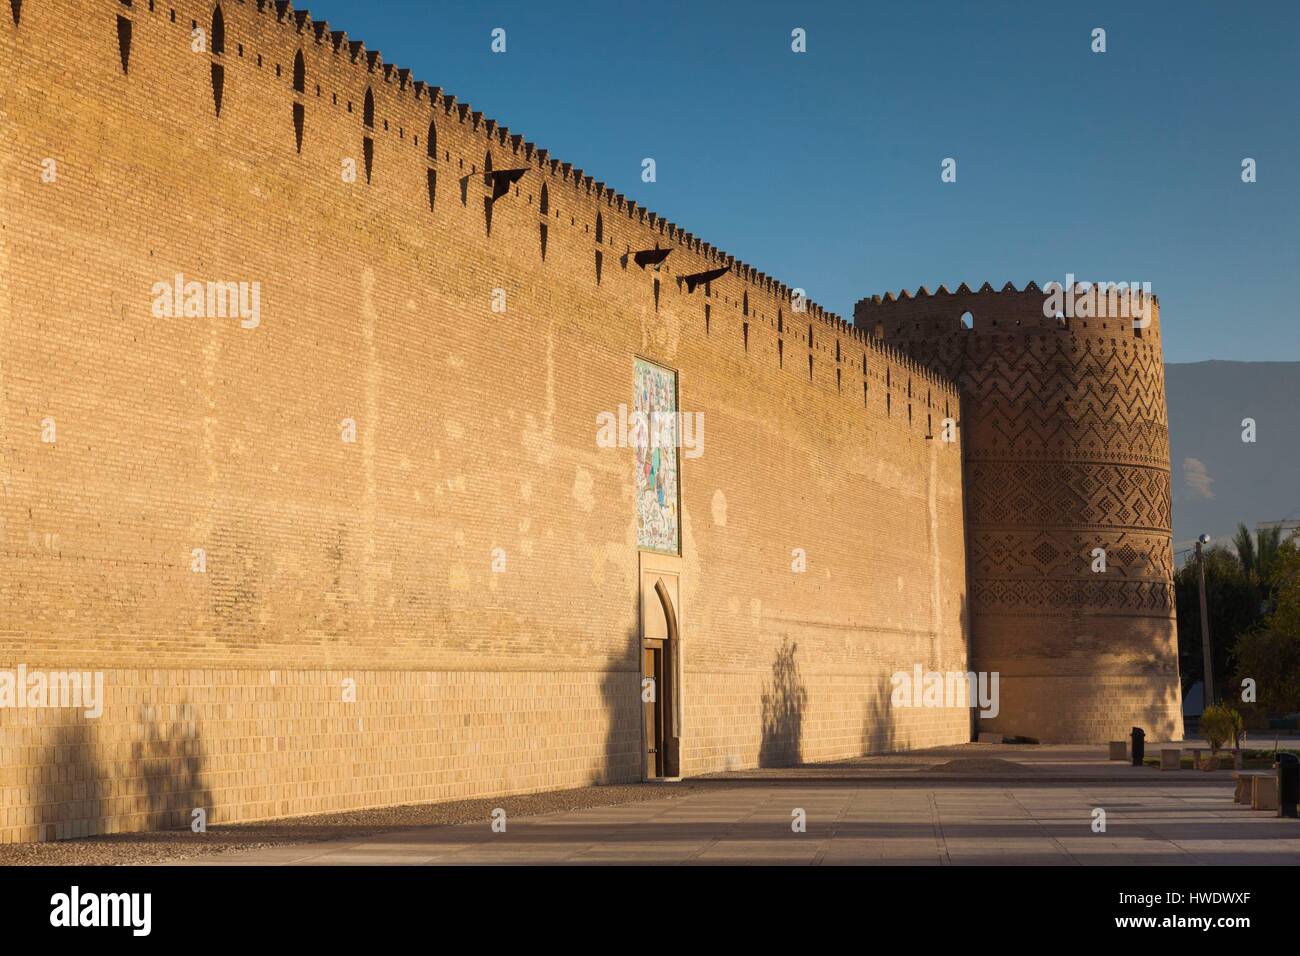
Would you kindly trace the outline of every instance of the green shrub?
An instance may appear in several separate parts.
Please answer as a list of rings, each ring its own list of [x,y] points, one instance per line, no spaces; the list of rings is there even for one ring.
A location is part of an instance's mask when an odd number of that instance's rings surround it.
[[[1227,741],[1231,740],[1238,745],[1244,729],[1244,719],[1238,712],[1224,705],[1218,704],[1211,704],[1204,709],[1198,724],[1198,730],[1210,744],[1212,752],[1217,752]]]

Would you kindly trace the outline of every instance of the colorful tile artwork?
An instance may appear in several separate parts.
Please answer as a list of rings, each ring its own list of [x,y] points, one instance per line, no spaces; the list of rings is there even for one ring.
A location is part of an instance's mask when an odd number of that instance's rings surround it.
[[[633,414],[629,416],[629,443],[634,446],[636,467],[637,531],[639,547],[676,554],[679,550],[678,500],[677,413],[676,373],[637,358],[635,362]]]

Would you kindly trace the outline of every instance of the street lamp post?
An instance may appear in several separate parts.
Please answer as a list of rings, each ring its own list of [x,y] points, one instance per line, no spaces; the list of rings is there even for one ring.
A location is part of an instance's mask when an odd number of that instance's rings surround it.
[[[1195,552],[1199,575],[1199,598],[1204,674],[1204,703],[1207,707],[1215,701],[1210,635],[1208,617],[1203,554],[1203,546],[1212,541],[1209,534],[1201,534],[1196,541]]]

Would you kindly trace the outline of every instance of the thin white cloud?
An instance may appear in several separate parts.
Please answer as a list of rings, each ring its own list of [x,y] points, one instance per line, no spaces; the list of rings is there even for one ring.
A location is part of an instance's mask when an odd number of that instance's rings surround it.
[[[1210,499],[1214,498],[1212,487],[1214,480],[1209,474],[1204,464],[1200,460],[1188,457],[1183,460],[1183,476],[1184,484],[1192,498]]]

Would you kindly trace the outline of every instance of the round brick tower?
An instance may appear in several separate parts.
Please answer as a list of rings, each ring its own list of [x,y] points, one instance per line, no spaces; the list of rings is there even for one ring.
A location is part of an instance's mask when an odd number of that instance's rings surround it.
[[[1181,740],[1182,726],[1172,576],[1170,465],[1158,302],[1153,295],[1093,291],[1088,300],[1030,283],[1024,290],[981,288],[870,297],[855,306],[855,325],[957,381],[961,394],[972,670],[1000,672],[1000,713],[980,721],[982,731],[1034,737],[1044,742],[1091,742],[1127,738],[1131,726],[1142,726],[1150,740]]]

